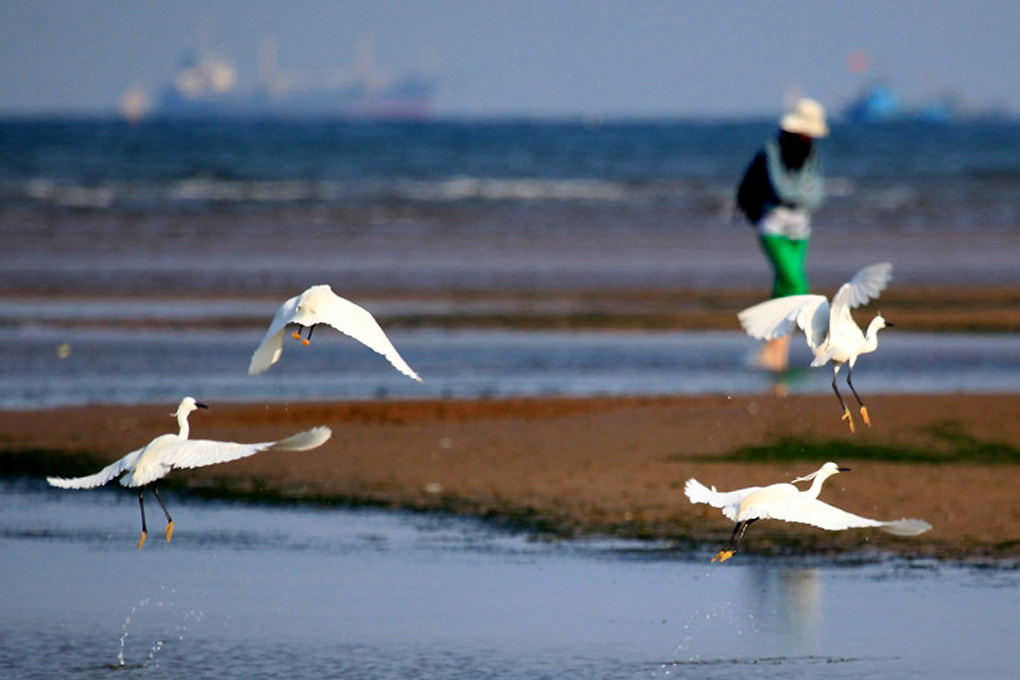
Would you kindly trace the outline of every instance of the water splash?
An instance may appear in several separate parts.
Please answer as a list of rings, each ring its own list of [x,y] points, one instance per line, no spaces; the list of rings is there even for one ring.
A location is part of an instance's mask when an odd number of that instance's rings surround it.
[[[123,623],[117,657],[117,668],[159,668],[161,656],[168,642],[182,643],[190,631],[190,627],[200,622],[203,618],[203,612],[191,608],[182,614],[176,611],[175,590],[162,585],[159,589],[169,596],[165,599],[144,598],[132,606]],[[156,635],[148,650],[144,662],[137,664],[129,664],[128,659],[128,640],[132,635],[133,626],[141,626],[137,621],[141,612],[148,609],[163,611],[154,615],[163,622],[160,634]],[[136,637],[144,634],[139,632]]]
[[[118,665],[122,667],[127,667],[125,652],[127,639],[130,634],[129,630],[135,614],[139,608],[148,606],[150,602],[150,598],[145,598],[137,604],[132,606],[122,625],[122,633],[119,639]]]

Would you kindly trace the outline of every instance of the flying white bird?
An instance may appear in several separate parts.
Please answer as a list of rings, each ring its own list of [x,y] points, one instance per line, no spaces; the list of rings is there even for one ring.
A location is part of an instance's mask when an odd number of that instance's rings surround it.
[[[843,284],[833,298],[831,306],[825,296],[808,294],[775,298],[748,308],[738,314],[741,325],[750,336],[768,341],[790,334],[798,327],[804,331],[808,345],[814,355],[811,367],[821,366],[831,361],[833,365],[832,387],[843,410],[842,420],[847,421],[851,432],[855,430],[852,415],[837,387],[836,380],[841,367],[847,365],[847,383],[858,402],[862,419],[866,425],[871,426],[868,411],[852,383],[852,370],[859,356],[877,350],[877,334],[880,329],[895,325],[886,321],[879,312],[868,325],[866,332],[862,332],[851,316],[850,309],[866,304],[870,299],[876,299],[891,279],[892,263],[872,264],[856,273],[850,282]]]
[[[271,324],[261,343],[252,356],[248,374],[255,375],[263,372],[278,360],[282,352],[283,338],[287,326],[293,324],[299,327],[290,335],[307,347],[310,343],[312,332],[317,324],[326,324],[362,343],[376,352],[385,356],[396,369],[405,375],[420,382],[421,378],[410,368],[396,350],[372,315],[362,307],[335,294],[328,285],[317,285],[309,288],[301,294],[286,301],[279,307]],[[307,338],[302,339],[300,333],[302,327],[308,328]]]
[[[141,550],[147,536],[143,496],[144,488],[150,484],[168,522],[165,532],[167,543],[171,540],[174,523],[158,492],[155,482],[167,475],[172,469],[184,469],[206,466],[247,457],[260,452],[273,450],[302,451],[315,448],[325,443],[332,434],[328,427],[321,426],[299,433],[280,441],[249,444],[206,440],[189,440],[188,415],[198,408],[209,408],[189,396],[183,399],[175,413],[180,429],[179,433],[161,435],[142,448],[128,454],[94,474],[77,478],[48,477],[47,481],[53,486],[71,489],[88,489],[103,485],[123,474],[119,482],[126,487],[139,488],[138,496],[141,513],[142,531],[138,546]]]
[[[693,504],[704,503],[720,509],[726,517],[737,522],[726,546],[710,560],[724,562],[738,551],[748,526],[759,519],[777,519],[782,521],[803,523],[834,531],[852,528],[875,527],[897,536],[914,536],[931,529],[931,525],[919,519],[902,519],[894,521],[881,521],[858,516],[817,500],[823,484],[829,476],[850,470],[828,461],[817,471],[788,483],[778,483],[763,487],[750,487],[729,492],[718,492],[715,487],[708,488],[693,478],[687,480],[684,492]],[[801,491],[793,484],[805,481],[813,481],[807,490]]]

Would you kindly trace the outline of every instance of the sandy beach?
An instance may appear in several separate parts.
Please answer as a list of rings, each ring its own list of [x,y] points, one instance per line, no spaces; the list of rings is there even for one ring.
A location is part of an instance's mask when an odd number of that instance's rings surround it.
[[[930,521],[934,530],[916,538],[896,538],[871,529],[832,533],[805,526],[762,521],[749,532],[746,550],[766,553],[783,551],[889,553],[913,556],[1014,559],[1020,555],[1020,507],[1015,500],[1020,477],[1020,395],[893,395],[872,397],[869,402],[874,427],[849,434],[832,397],[732,397],[541,399],[477,401],[394,401],[215,406],[192,416],[192,437],[252,441],[277,439],[305,427],[324,424],[333,428],[333,439],[318,451],[268,454],[200,470],[176,472],[166,481],[202,494],[243,498],[436,510],[480,517],[547,537],[598,535],[669,540],[679,548],[713,549],[727,538],[732,525],[713,508],[690,505],[681,489],[690,476],[722,490],[789,480],[814,470],[829,457],[854,469],[829,481],[821,498],[848,511],[880,519],[915,517]],[[6,413],[0,422],[0,471],[38,476],[86,474],[174,428],[169,405],[120,408],[90,407]],[[785,440],[786,447],[766,447]]]

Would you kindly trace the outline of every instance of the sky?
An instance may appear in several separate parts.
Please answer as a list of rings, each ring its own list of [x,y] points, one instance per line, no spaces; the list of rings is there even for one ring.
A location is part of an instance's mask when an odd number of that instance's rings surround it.
[[[959,95],[965,105],[1020,113],[1020,39],[1020,3],[1015,0],[855,0],[848,2],[785,0],[628,0],[289,0],[89,0],[0,0],[0,112],[22,114],[113,111],[126,89],[133,86],[153,95],[171,79],[185,53],[199,46],[235,63],[241,86],[255,83],[257,46],[267,35],[276,38],[281,69],[292,73],[321,74],[350,67],[356,39],[369,35],[375,43],[376,63],[398,72],[428,67],[440,82],[434,105],[439,115],[466,117],[532,116],[679,117],[773,115],[795,94],[808,94],[837,111],[866,83],[880,78],[910,98],[947,90]],[[867,54],[868,69],[854,74],[848,66],[851,54]]]

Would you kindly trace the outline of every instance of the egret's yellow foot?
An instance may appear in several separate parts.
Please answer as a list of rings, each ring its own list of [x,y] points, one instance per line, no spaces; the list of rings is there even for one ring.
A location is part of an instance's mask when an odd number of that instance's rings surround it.
[[[300,335],[299,331],[296,331],[291,334],[291,337],[296,340],[300,339],[301,336]]]
[[[172,537],[174,528],[174,524],[172,519],[168,524],[166,528],[165,533],[167,543],[169,543]]]
[[[710,563],[714,563],[717,562],[721,563],[727,560],[732,557],[736,553],[732,550],[722,550],[713,557]]]
[[[140,537],[137,547],[140,551],[141,550],[146,540],[147,536],[147,532],[143,530]]]
[[[310,340],[306,339],[302,339],[302,344],[303,346],[307,346],[310,345]]]
[[[850,410],[846,408],[843,415],[840,419],[847,421],[850,431],[853,434],[855,431],[855,427]]]
[[[871,427],[871,424],[867,409],[863,404],[860,408],[860,413],[863,420],[865,424],[869,427]]]

